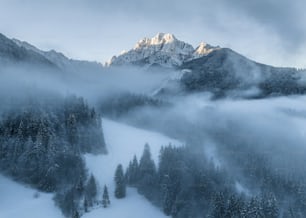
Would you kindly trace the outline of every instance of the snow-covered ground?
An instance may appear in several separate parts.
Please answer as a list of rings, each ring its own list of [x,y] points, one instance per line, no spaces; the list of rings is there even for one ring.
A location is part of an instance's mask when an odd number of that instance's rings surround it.
[[[161,146],[171,143],[174,145],[181,145],[181,143],[160,134],[135,128],[130,126],[105,119],[103,122],[103,126],[105,139],[109,153],[108,155],[85,155],[86,162],[89,172],[94,174],[101,187],[106,184],[109,189],[111,204],[109,208],[101,208],[95,209],[90,212],[85,214],[83,218],[97,218],[101,217],[116,218],[161,218],[166,217],[161,211],[146,200],[143,196],[139,195],[135,189],[131,188],[127,188],[127,195],[125,199],[119,200],[114,198],[114,185],[113,180],[115,169],[120,162],[125,168],[135,153],[140,159],[145,142],[149,143],[151,150],[152,156],[157,164],[159,151]],[[0,218],[64,218],[58,207],[56,207],[52,199],[53,195],[44,193],[37,192],[36,190],[17,183],[5,177],[0,175]],[[34,196],[38,193],[38,197]]]
[[[120,162],[125,168],[135,153],[140,159],[145,143],[149,143],[151,149],[152,157],[157,164],[159,151],[162,145],[167,145],[170,143],[174,145],[182,145],[180,142],[160,134],[135,128],[130,126],[105,119],[103,119],[103,129],[108,151],[108,155],[85,155],[86,162],[89,172],[94,174],[102,189],[102,186],[107,185],[109,190],[111,203],[110,207],[105,209],[101,208],[92,211],[84,215],[84,218],[108,217],[111,218],[131,218],[129,217],[138,218],[155,218],[166,217],[159,209],[155,207],[146,200],[145,200],[143,196],[139,195],[135,189],[129,188],[127,190],[127,198],[119,200],[114,198],[114,183],[113,181],[115,169]]]
[[[100,208],[90,211],[92,212],[87,213],[82,217],[87,218],[98,218],[102,217],[111,218],[166,218],[166,216],[157,208],[152,205],[142,196],[138,194],[136,190],[132,188],[127,188],[127,195],[125,199],[121,200],[116,199],[111,196],[111,203],[110,207],[106,208]]]
[[[1,175],[0,176],[0,217],[3,218],[63,218],[63,217],[59,209],[54,205],[54,201],[52,199],[53,195],[51,194],[42,193],[38,192],[34,189],[28,188],[9,179]],[[38,193],[38,197],[34,197],[36,192],[36,194]]]

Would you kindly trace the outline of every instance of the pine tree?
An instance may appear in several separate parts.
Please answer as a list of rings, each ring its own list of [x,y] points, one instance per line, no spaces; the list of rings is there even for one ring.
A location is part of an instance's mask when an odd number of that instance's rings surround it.
[[[105,185],[104,187],[102,199],[102,204],[104,208],[108,207],[110,204],[109,196],[107,186]]]
[[[225,197],[223,192],[219,192],[221,193],[216,193],[213,200],[212,217],[216,218],[220,218],[225,217],[226,209],[226,202]]]
[[[244,208],[243,201],[241,199],[234,195],[232,195],[228,200],[227,204],[226,213],[226,217],[238,217],[242,216],[243,212],[243,206]]]
[[[134,155],[133,159],[134,160],[130,162],[126,174],[127,183],[132,186],[135,186],[139,179],[139,166],[138,161],[136,155]]]
[[[84,212],[87,213],[88,211],[88,201],[86,197],[85,196],[84,203]]]
[[[74,146],[75,152],[78,152],[77,143],[78,141],[77,126],[76,116],[74,114],[70,114],[67,121],[67,125],[68,139],[69,143]]]
[[[132,167],[132,161],[129,161],[129,164],[126,170],[125,175],[125,180],[128,186],[129,185],[130,185],[131,176],[130,172]]]
[[[274,194],[271,193],[265,196],[264,195],[263,204],[262,202],[263,211],[266,217],[273,218],[278,218],[279,216],[279,210],[277,204],[276,198],[275,198]]]
[[[91,208],[93,205],[93,204],[95,201],[97,193],[97,188],[96,181],[93,175],[91,175],[91,176],[86,187],[86,197],[88,201],[88,204]]]
[[[154,162],[151,157],[151,154],[149,144],[146,143],[144,147],[144,150],[142,156],[140,160],[139,167],[139,175],[142,179],[146,174],[152,175],[155,175],[156,171],[156,168]]]
[[[96,119],[97,121],[97,128],[99,133],[100,139],[99,137],[100,141],[100,143],[104,154],[105,153],[106,155],[107,151],[106,144],[104,136],[104,132],[102,124],[102,118],[99,114]]]
[[[79,195],[82,195],[83,194],[85,189],[84,184],[83,178],[80,176],[78,183],[76,185],[76,189]]]
[[[165,175],[161,187],[162,185],[162,204],[164,213],[168,216],[171,214],[173,205],[174,203],[173,194],[171,192],[171,188],[170,179],[168,175]]]
[[[73,216],[71,217],[76,218],[80,218],[79,212],[76,210],[73,212]]]
[[[115,197],[119,199],[122,198],[124,198],[126,195],[126,184],[124,175],[123,168],[121,164],[120,163],[117,167],[115,174],[115,179],[114,177],[116,187],[115,188]]]
[[[260,197],[254,196],[256,197],[252,197],[252,198],[249,202],[247,206],[247,217],[253,218],[264,217],[262,208],[261,201],[259,198]]]
[[[138,175],[140,179],[137,185],[138,189],[139,192],[147,197],[148,199],[153,200],[153,198],[157,197],[156,194],[158,187],[158,183],[157,179],[156,168],[154,162],[151,157],[151,154],[150,149],[148,144],[145,144],[143,154],[140,160],[139,167],[139,173]]]
[[[13,161],[17,161],[17,160],[22,153],[23,151],[24,153],[24,143],[25,141],[23,135],[25,129],[23,121],[21,119],[17,132],[17,136],[14,147],[15,148],[14,151],[14,157]]]

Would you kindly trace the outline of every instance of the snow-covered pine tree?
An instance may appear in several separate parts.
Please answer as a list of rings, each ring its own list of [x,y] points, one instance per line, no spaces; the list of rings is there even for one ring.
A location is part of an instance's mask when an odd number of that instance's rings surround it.
[[[115,174],[115,179],[114,177],[116,187],[115,188],[115,197],[119,199],[122,198],[124,198],[126,195],[126,185],[125,178],[122,165],[120,164],[119,164],[116,169]]]
[[[277,203],[277,201],[274,194],[272,193],[265,195],[262,201],[262,205],[263,211],[266,217],[273,218],[278,218],[279,216],[279,209]]]
[[[261,199],[257,196],[253,197],[252,197],[247,206],[247,217],[254,218],[260,217],[264,217],[263,210],[261,202]]]
[[[91,175],[89,180],[86,186],[85,193],[88,203],[88,206],[92,207],[96,200],[97,192],[97,186],[95,178],[93,175]]]
[[[142,156],[140,160],[139,167],[139,175],[142,179],[146,174],[153,175],[156,173],[156,168],[153,160],[152,159],[149,144],[146,143],[144,147],[144,150]]]
[[[108,191],[106,184],[104,187],[102,199],[102,204],[104,208],[106,208],[110,205],[110,201]]]
[[[213,205],[211,217],[219,217],[217,218],[225,217],[226,213],[226,199],[223,192],[218,192],[220,193],[216,193],[213,199]]]
[[[157,197],[156,195],[158,186],[156,168],[155,164],[151,156],[151,154],[149,144],[145,144],[143,153],[139,163],[139,179],[140,177],[137,187],[138,185],[138,191],[149,199],[153,200],[153,198]]]
[[[69,143],[74,147],[75,152],[78,152],[78,148],[77,146],[78,140],[78,136],[77,123],[76,118],[74,114],[69,114],[69,116],[67,120],[67,134]]]
[[[231,195],[228,200],[227,203],[226,213],[226,217],[241,217],[243,214],[243,210],[244,206],[243,202],[240,198],[235,195]]]
[[[171,215],[172,209],[174,202],[175,199],[173,199],[171,191],[171,186],[170,179],[168,175],[165,175],[163,179],[162,186],[161,184],[162,192],[162,204],[164,213],[168,216]]]
[[[83,204],[85,205],[83,205],[84,207],[84,212],[87,213],[88,211],[88,201],[86,197],[87,196],[85,196]]]
[[[131,186],[135,186],[139,179],[139,166],[138,161],[136,155],[134,155],[133,160],[134,161],[131,161],[127,170],[126,175],[127,183]]]
[[[73,214],[73,218],[80,218],[80,215],[78,211],[76,209]]]

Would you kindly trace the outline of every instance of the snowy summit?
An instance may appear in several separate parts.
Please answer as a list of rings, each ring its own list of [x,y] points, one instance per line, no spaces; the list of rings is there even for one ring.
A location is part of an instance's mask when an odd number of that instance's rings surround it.
[[[212,46],[204,42],[201,42],[200,44],[195,50],[193,54],[193,59],[196,58],[201,57],[208,54],[213,51],[217,49],[221,49],[220,48],[219,46]]]
[[[134,64],[144,66],[159,65],[165,67],[169,67],[180,66],[185,60],[190,60],[204,56],[216,49],[220,47],[214,47],[210,45],[205,43],[201,43],[195,50],[193,46],[185,42],[178,40],[173,34],[167,33],[159,33],[152,38],[144,38],[137,42],[133,49],[126,52],[122,52],[119,56],[115,56],[106,64],[109,66],[117,66],[129,64]]]

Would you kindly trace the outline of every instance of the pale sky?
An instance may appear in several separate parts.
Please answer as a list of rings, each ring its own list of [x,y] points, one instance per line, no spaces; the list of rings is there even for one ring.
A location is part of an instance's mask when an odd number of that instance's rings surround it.
[[[98,61],[103,63],[123,50],[127,50],[133,47],[137,41],[144,37],[152,37],[159,32],[172,33],[179,39],[188,42],[195,47],[202,41],[223,47],[228,47],[250,58],[263,63],[280,66],[306,67],[306,16],[304,12],[306,7],[306,1],[301,0],[187,0],[72,0],[0,0],[0,32],[11,38],[16,38],[30,43],[44,50],[54,49],[63,53],[67,56],[72,58]]]

